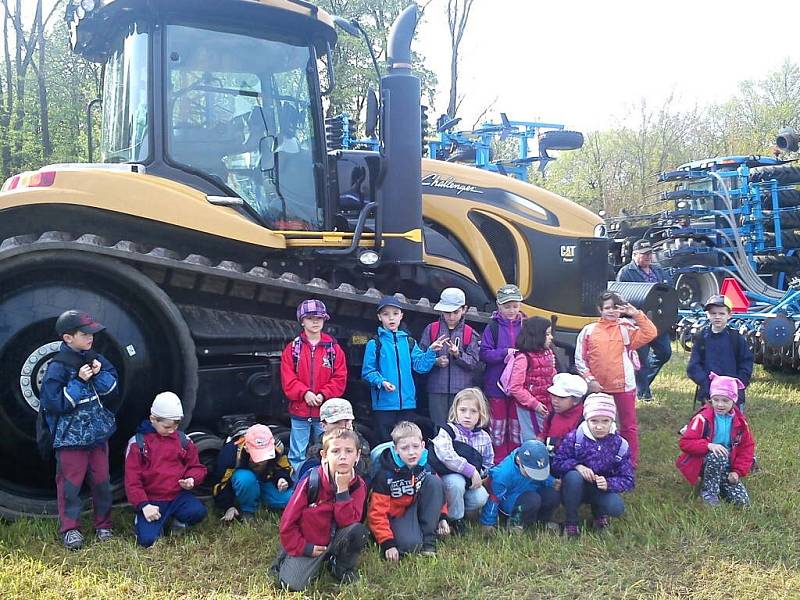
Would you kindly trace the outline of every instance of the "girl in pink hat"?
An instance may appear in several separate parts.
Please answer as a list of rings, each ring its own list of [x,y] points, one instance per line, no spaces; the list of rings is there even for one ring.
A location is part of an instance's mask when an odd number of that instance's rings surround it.
[[[740,506],[748,506],[749,496],[741,480],[750,472],[753,464],[755,442],[746,419],[736,403],[739,391],[745,387],[738,378],[722,376],[712,372],[710,376],[710,403],[702,407],[690,421],[683,434],[679,443],[682,453],[675,464],[692,486],[702,477],[700,496],[708,506],[719,506],[722,499]]]

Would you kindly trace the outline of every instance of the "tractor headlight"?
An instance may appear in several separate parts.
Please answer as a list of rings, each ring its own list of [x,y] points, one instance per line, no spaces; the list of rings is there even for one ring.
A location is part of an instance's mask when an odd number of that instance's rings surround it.
[[[378,263],[379,259],[379,255],[376,251],[367,249],[361,252],[358,257],[362,265],[367,266],[373,266]]]
[[[605,223],[599,223],[594,228],[594,237],[603,238],[607,237],[608,232]]]

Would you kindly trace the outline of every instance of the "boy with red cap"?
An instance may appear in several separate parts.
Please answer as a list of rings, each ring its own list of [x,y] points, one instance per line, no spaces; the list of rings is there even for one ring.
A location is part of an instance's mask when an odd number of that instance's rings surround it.
[[[255,424],[248,428],[245,434],[227,443],[221,450],[218,456],[214,476],[215,483],[212,489],[215,504],[223,513],[222,521],[229,522],[238,516],[244,521],[251,521],[260,504],[273,508],[284,508],[291,497],[291,469],[281,441],[275,439],[269,427],[262,424]]]
[[[581,504],[586,503],[591,505],[595,530],[602,530],[609,526],[609,518],[620,516],[624,511],[624,503],[620,494],[634,488],[635,474],[628,442],[616,430],[615,421],[617,410],[614,398],[606,393],[592,393],[584,401],[584,422],[574,431],[565,436],[552,460],[552,469],[555,475],[562,478],[561,491],[565,514],[564,534],[568,537],[577,537],[580,533],[578,525],[578,511]]]
[[[156,396],[152,405],[149,418],[143,421],[128,444],[125,457],[125,488],[128,501],[136,509],[135,526],[137,541],[141,546],[150,547],[162,536],[165,525],[171,519],[171,533],[183,534],[189,526],[200,522],[207,516],[207,509],[191,491],[203,482],[207,473],[206,467],[200,462],[197,447],[178,427],[184,415],[180,398],[172,392],[162,392]]]
[[[690,421],[679,443],[682,453],[676,462],[677,467],[690,484],[695,484],[702,474],[701,498],[709,506],[720,506],[720,498],[737,505],[746,507],[749,503],[749,496],[741,480],[749,473],[752,467],[755,448],[755,442],[746,419],[736,403],[739,392],[745,385],[737,378],[718,375],[712,372],[710,376],[710,403],[701,408]]]
[[[302,301],[296,311],[297,320],[302,326],[302,332],[284,348],[281,359],[281,383],[288,402],[288,411],[291,417],[291,429],[288,459],[294,473],[297,474],[306,457],[309,444],[319,439],[323,432],[319,416],[320,407],[326,399],[343,396],[347,382],[347,368],[344,352],[335,339],[322,331],[325,322],[330,319],[325,305],[321,300],[310,299]]]

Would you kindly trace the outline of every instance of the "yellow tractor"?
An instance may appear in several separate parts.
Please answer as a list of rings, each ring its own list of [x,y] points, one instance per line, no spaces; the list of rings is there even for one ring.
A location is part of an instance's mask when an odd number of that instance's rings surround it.
[[[34,442],[34,424],[43,372],[58,347],[53,324],[62,310],[85,309],[108,327],[95,344],[120,371],[122,394],[114,401],[119,433],[111,440],[112,476],[119,492],[123,446],[157,392],[170,389],[182,396],[187,432],[209,456],[221,444],[222,418],[250,412],[277,426],[287,424],[278,375],[279,351],[298,333],[294,307],[308,296],[323,299],[332,315],[331,332],[346,348],[353,378],[347,390],[365,417],[367,395],[358,382],[363,345],[376,329],[374,306],[381,294],[402,292],[408,328],[416,335],[433,316],[430,301],[447,285],[464,288],[476,322],[486,321],[495,290],[508,281],[521,287],[527,314],[559,315],[557,338],[567,342],[595,315],[594,300],[606,286],[608,243],[601,218],[564,198],[522,182],[462,165],[421,159],[419,80],[411,73],[410,45],[418,15],[414,6],[401,13],[389,34],[388,73],[382,77],[379,96],[380,151],[327,150],[322,101],[334,84],[330,53],[338,39],[333,16],[303,0],[71,0],[66,11],[73,51],[103,65],[102,128],[99,163],[54,165],[10,177],[0,192],[0,511],[5,516],[54,513],[53,463],[39,459]]]

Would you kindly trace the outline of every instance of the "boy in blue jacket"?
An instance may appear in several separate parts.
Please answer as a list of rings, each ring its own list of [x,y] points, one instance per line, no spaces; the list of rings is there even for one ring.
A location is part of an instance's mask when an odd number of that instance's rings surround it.
[[[56,332],[63,342],[58,353],[47,367],[41,390],[41,409],[53,442],[56,459],[56,486],[61,535],[64,546],[71,550],[81,549],[84,539],[78,527],[81,509],[80,489],[88,475],[93,501],[95,531],[99,541],[107,541],[113,537],[111,517],[112,496],[109,476],[108,439],[116,430],[114,415],[104,407],[102,400],[117,388],[118,375],[112,364],[92,349],[95,334],[105,328],[85,312],[71,310],[63,313],[56,322]]]
[[[362,377],[370,386],[375,427],[381,441],[391,440],[391,431],[398,422],[412,419],[412,413],[416,408],[416,393],[412,370],[421,374],[428,373],[435,363],[437,353],[443,346],[447,336],[443,335],[431,343],[427,351],[423,351],[405,331],[399,329],[403,316],[401,305],[395,297],[388,296],[381,299],[377,307],[377,314],[380,325],[376,336],[367,343],[362,369]]]
[[[544,524],[548,522],[560,499],[555,480],[550,474],[549,454],[545,445],[539,440],[528,440],[510,454],[498,465],[490,469],[486,486],[490,492],[489,499],[482,509],[480,521],[487,531],[494,531],[498,518],[498,513],[502,512],[508,516],[508,526],[519,531],[526,525],[536,522]]]

